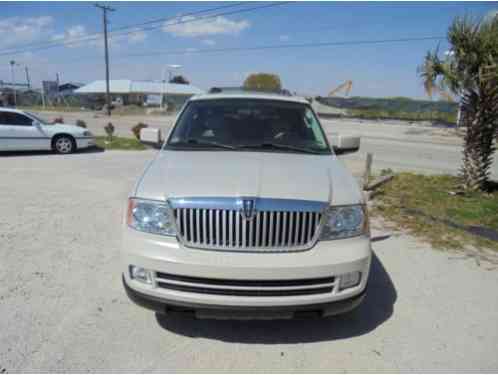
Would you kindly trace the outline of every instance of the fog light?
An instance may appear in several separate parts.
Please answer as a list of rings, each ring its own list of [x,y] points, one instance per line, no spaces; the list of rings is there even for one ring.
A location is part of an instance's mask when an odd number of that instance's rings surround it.
[[[354,287],[360,284],[361,277],[361,273],[358,271],[354,271],[356,272],[345,273],[347,274],[340,275],[340,279],[339,288],[341,290]]]
[[[138,266],[130,265],[129,270],[130,268],[130,276],[131,278],[140,282],[148,284],[152,284],[152,276],[150,271]]]

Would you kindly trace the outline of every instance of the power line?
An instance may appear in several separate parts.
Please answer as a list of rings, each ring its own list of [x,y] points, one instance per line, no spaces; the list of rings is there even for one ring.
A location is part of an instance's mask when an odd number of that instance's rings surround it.
[[[195,22],[208,19],[215,19],[221,16],[243,13],[292,3],[292,1],[287,1],[283,2],[279,2],[247,8],[207,15],[186,20],[182,18],[196,14],[210,12],[217,9],[221,9],[240,5],[240,3],[227,5],[195,12],[191,12],[180,16],[167,17],[162,19],[157,19],[141,23],[142,27],[138,27],[135,25],[124,26],[110,31],[111,37],[118,36],[123,36],[136,33],[140,31],[148,31],[157,29],[166,26],[166,27],[171,26]],[[77,45],[75,44],[90,42],[101,38],[101,34],[100,33],[95,36],[88,35],[81,38],[58,41],[42,44],[32,48],[11,49],[0,51],[0,56],[11,55],[48,49],[68,45]],[[162,24],[154,26],[145,27],[144,25],[161,22],[164,22]],[[177,22],[164,24],[165,21],[179,19]],[[125,29],[131,29],[130,31],[120,32],[119,31]]]
[[[144,22],[139,24],[124,26],[110,30],[113,32],[125,29],[128,29],[147,25],[170,20],[181,17],[193,16],[198,14],[207,13],[223,9],[239,6],[245,4],[244,2],[237,2],[237,3],[220,6],[192,12],[184,13],[178,16],[160,18]]]
[[[146,53],[119,55],[114,57],[114,60],[137,57],[164,56],[170,55],[174,56],[181,55],[200,54],[236,52],[279,49],[308,48],[314,48],[338,46],[359,45],[370,45],[396,43],[401,43],[437,40],[443,40],[446,38],[442,36],[430,36],[426,37],[412,37],[392,39],[372,40],[340,41],[320,42],[293,44],[282,44],[240,47],[215,48],[205,49],[189,49],[165,51],[164,52],[158,51]],[[84,60],[92,60],[98,58],[95,56],[82,56],[65,62],[67,63],[76,62]]]
[[[231,52],[244,51],[267,50],[277,49],[298,48],[310,48],[334,46],[359,45],[367,45],[392,43],[413,42],[420,41],[439,40],[446,39],[442,36],[429,36],[427,37],[420,37],[376,40],[366,40],[348,41],[326,42],[303,43],[295,44],[284,44],[268,45],[245,47],[212,48],[210,49],[199,49],[195,50],[189,49],[164,52],[155,52],[136,54],[132,54],[116,56],[117,59],[121,58],[136,57],[144,57],[160,55],[200,54],[218,52]]]

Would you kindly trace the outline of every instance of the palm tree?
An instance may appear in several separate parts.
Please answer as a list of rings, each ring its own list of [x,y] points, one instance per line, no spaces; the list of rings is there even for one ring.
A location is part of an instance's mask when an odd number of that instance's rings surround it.
[[[460,105],[462,117],[461,122],[466,129],[464,140],[463,160],[460,173],[464,188],[471,190],[483,190],[486,186],[489,179],[490,168],[496,148],[493,140],[498,138],[498,17],[494,16],[479,22],[466,17],[455,19],[449,29],[447,37],[452,49],[440,58],[438,49],[428,52],[423,63],[418,70],[423,82],[425,90],[430,97],[435,91],[448,90],[460,99]]]

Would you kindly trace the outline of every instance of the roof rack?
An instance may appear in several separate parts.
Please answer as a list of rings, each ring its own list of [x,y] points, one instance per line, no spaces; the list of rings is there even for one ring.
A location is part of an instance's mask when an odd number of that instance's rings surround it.
[[[288,89],[276,90],[250,89],[242,87],[213,87],[207,92],[211,94],[222,93],[260,93],[272,94],[277,95],[292,96],[291,92]]]

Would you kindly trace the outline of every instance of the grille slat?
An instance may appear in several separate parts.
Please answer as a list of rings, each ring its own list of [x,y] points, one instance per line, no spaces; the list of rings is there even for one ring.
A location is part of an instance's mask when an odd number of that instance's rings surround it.
[[[255,247],[257,248],[261,246],[260,243],[260,231],[261,217],[261,213],[259,212],[257,212],[256,221],[256,232]]]
[[[297,244],[298,243],[299,243],[300,222],[300,217],[301,213],[297,212],[299,213],[296,213],[296,221],[294,233],[294,237],[293,242]]]
[[[243,296],[251,297],[253,296],[257,297],[270,296],[274,297],[281,296],[281,297],[288,296],[310,295],[319,294],[328,294],[333,292],[333,288],[328,286],[309,289],[273,290],[255,290],[233,289],[223,289],[200,287],[191,286],[162,282],[158,282],[157,285],[161,288],[186,292],[203,294],[218,295]]]
[[[289,214],[289,222],[288,235],[287,244],[289,247],[292,243],[293,235],[293,220],[294,214],[295,213],[291,212]]]
[[[242,251],[297,251],[311,247],[317,237],[321,218],[321,212],[315,211],[287,211],[278,209],[274,210],[256,211],[254,217],[246,220],[238,209],[201,208],[195,205],[196,208],[173,208],[179,236],[185,245],[199,248]]]

